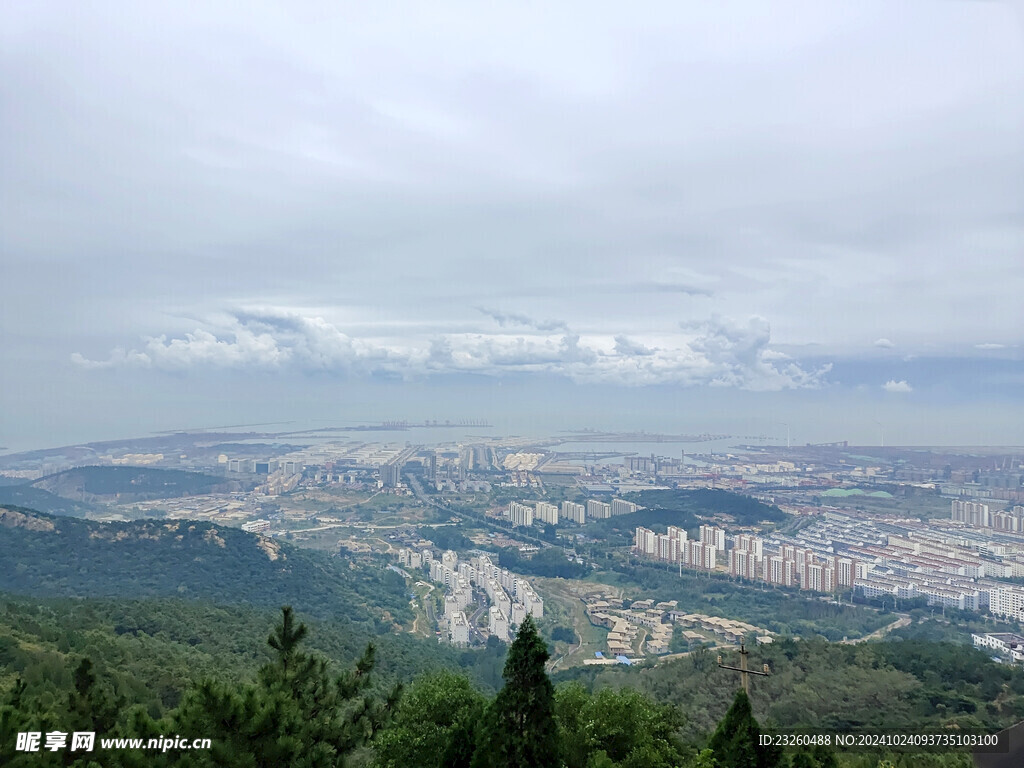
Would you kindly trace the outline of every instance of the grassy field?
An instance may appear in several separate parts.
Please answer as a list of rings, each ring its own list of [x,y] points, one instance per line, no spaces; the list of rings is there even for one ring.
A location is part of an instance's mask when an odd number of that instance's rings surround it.
[[[585,659],[594,658],[595,652],[606,652],[608,630],[591,624],[585,613],[582,596],[599,592],[606,594],[622,594],[618,588],[586,581],[538,578],[533,580],[545,600],[545,619],[550,615],[556,625],[572,626],[577,635],[577,644],[556,643],[556,652],[550,668],[554,671],[582,664]]]
[[[950,517],[950,500],[932,494],[921,494],[907,497],[881,498],[862,495],[843,497],[825,497],[821,499],[824,504],[846,511],[855,511],[883,515],[897,515],[924,519]]]
[[[437,628],[434,621],[430,617],[433,613],[433,607],[428,611],[427,606],[429,602],[432,606],[437,594],[435,586],[424,582],[417,582],[412,588],[412,592],[416,595],[415,599],[409,602],[414,612],[414,619],[409,631],[418,636],[430,638],[434,637]]]

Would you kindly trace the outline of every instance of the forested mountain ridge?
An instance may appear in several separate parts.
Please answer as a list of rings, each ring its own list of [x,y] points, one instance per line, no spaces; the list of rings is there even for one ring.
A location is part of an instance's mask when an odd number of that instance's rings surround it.
[[[779,508],[746,496],[716,489],[697,489],[693,490],[648,490],[624,494],[623,498],[637,503],[641,508],[636,512],[588,522],[583,530],[589,535],[615,545],[625,546],[631,543],[635,529],[639,526],[662,529],[669,525],[681,527],[694,533],[702,522],[718,519],[728,520],[737,525],[750,526],[765,523],[779,523],[787,518]]]
[[[68,686],[76,655],[89,654],[98,673],[128,702],[139,704],[155,715],[178,704],[186,688],[212,676],[227,681],[250,680],[260,664],[269,659],[264,633],[280,613],[279,609],[228,606],[171,598],[137,600],[119,599],[39,599],[0,593],[0,692],[9,688],[17,677],[31,682],[39,692]],[[372,629],[341,619],[313,620],[303,612],[311,627],[310,647],[341,666],[355,662],[369,641],[378,645],[378,670],[385,680],[403,681],[432,670],[459,670],[464,667],[462,655],[448,646],[422,640],[405,633],[375,634]],[[481,668],[486,654],[476,654],[468,672],[488,689],[500,683],[501,654],[494,654],[495,673]]]
[[[752,718],[772,702],[764,689],[753,690],[754,708],[741,691],[715,730],[693,722],[707,700],[685,696],[678,703],[661,703],[643,692],[605,680],[593,693],[577,683],[552,687],[542,668],[549,654],[528,618],[510,649],[503,672],[505,687],[492,699],[460,674],[424,669],[404,691],[380,676],[391,647],[367,648],[340,668],[321,653],[303,651],[324,628],[321,623],[309,635],[290,608],[262,646],[261,617],[169,600],[130,605],[122,616],[117,601],[91,601],[65,622],[69,601],[34,606],[16,598],[0,614],[0,763],[13,766],[121,766],[239,766],[305,765],[314,768],[522,768],[539,765],[560,768],[962,768],[971,764],[967,754],[895,754],[885,751],[837,754],[831,746],[781,749],[760,744],[761,732],[792,732],[794,727]],[[212,747],[198,751],[105,747],[90,754],[16,750],[14,736],[25,731],[47,732],[53,729],[94,731],[100,736],[152,738],[167,733],[212,738]],[[1012,670],[990,675],[982,658],[970,658],[958,670],[967,682],[1015,687]],[[824,660],[808,643],[808,678],[795,695],[824,700],[831,691],[817,688],[815,663]],[[175,642],[196,640],[206,629],[210,642],[204,650],[180,655],[179,665],[167,663],[166,652]],[[879,661],[861,649],[840,649],[834,660],[869,672]],[[151,675],[181,676],[172,702],[156,698]],[[885,717],[901,690],[875,690],[872,717]],[[714,680],[714,709],[724,711],[737,679]],[[208,653],[219,657],[234,644],[242,652],[233,664],[195,668]],[[897,665],[918,669],[924,656],[915,652]],[[821,729],[812,708],[797,727]],[[924,726],[896,718],[886,730]],[[779,664],[795,650],[780,646]],[[945,659],[937,675],[955,671]],[[115,619],[116,638],[103,628]],[[710,670],[697,663],[695,673],[706,677]],[[783,689],[795,686],[780,675]],[[843,732],[841,724],[823,724]]]
[[[126,466],[86,466],[71,469],[45,476],[33,481],[20,481],[0,486],[0,505],[14,505],[58,515],[87,516],[109,501],[130,502],[170,498],[209,493],[223,493],[246,490],[253,483],[182,470]]]
[[[0,591],[47,597],[180,597],[229,604],[244,604],[274,608],[290,603],[312,616],[341,617],[372,626],[378,631],[399,630],[412,619],[403,578],[391,571],[338,556],[297,548],[287,543],[206,522],[190,521],[139,521],[120,523],[102,523],[75,518],[53,516],[22,508],[0,507],[0,561],[10,565],[0,570]]]
[[[375,664],[382,691],[397,682],[421,681],[425,673],[465,667],[471,677],[443,682],[433,703],[408,710],[402,726],[417,755],[424,724],[449,715],[442,702],[453,687],[466,702],[465,712],[438,732],[445,749],[474,744],[468,725],[488,703],[478,689],[483,665],[492,666],[488,687],[498,689],[499,649],[456,651],[403,633],[409,610],[404,578],[377,565],[296,548],[289,544],[209,523],[186,521],[101,523],[0,506],[0,589],[19,596],[0,596],[0,709],[31,705],[23,721],[37,729],[45,712],[51,727],[67,727],[63,701],[70,701],[85,658],[110,702],[121,701],[117,730],[137,734],[132,708],[177,728],[200,734],[197,706],[212,706],[238,689],[253,690],[272,655],[263,642],[273,613],[288,603],[314,627],[312,647],[334,663],[353,664],[369,641],[378,646]],[[939,727],[990,733],[1024,717],[1024,671],[999,665],[969,647],[908,640],[854,646],[783,638],[752,653],[755,665],[769,662],[773,675],[753,682],[753,712],[767,727],[787,732],[804,728],[925,730]],[[563,755],[569,768],[710,765],[696,755],[725,709],[738,680],[715,665],[713,651],[642,670],[581,668],[564,679],[576,677],[589,688],[557,687],[555,709],[562,728],[579,727],[579,734],[564,737],[565,744],[588,744],[584,753]],[[592,710],[611,728],[629,713],[641,712],[650,734],[661,734],[657,760],[630,737],[620,752],[610,735],[595,736],[575,713]],[[365,764],[406,753],[399,740],[363,745]],[[382,719],[380,740],[396,732]]]
[[[118,498],[122,501],[138,501],[150,499],[170,498],[216,492],[226,492],[242,490],[245,486],[239,481],[191,471],[132,466],[84,466],[63,471],[42,477],[32,482],[31,486],[66,498],[85,499],[105,499]]]
[[[93,506],[83,502],[62,497],[24,482],[0,486],[0,506],[13,506],[32,509],[55,515],[66,515],[84,517],[95,511]]]
[[[756,717],[784,732],[807,731],[863,732],[945,730],[991,733],[1024,720],[1024,669],[996,663],[985,654],[969,646],[913,640],[876,642],[847,645],[820,640],[783,638],[770,645],[750,650],[751,667],[757,669],[766,662],[772,674],[751,681],[751,699]],[[561,681],[575,678],[593,687],[624,686],[639,688],[660,702],[675,704],[688,714],[684,733],[693,739],[708,731],[723,716],[728,703],[721,694],[737,684],[735,673],[718,668],[715,650],[702,649],[685,658],[641,670],[621,668],[575,669],[557,676]],[[725,650],[725,664],[738,661],[738,655]]]

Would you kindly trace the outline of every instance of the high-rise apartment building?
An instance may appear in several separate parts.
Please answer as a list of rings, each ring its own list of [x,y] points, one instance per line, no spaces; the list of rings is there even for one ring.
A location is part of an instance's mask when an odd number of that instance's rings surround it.
[[[1024,622],[1024,588],[1017,586],[1009,586],[992,590],[989,597],[989,611],[995,615],[1003,616],[1018,622]]]
[[[635,503],[619,499],[612,499],[610,514],[613,516],[636,513],[637,509],[637,505]]]
[[[1006,532],[1024,532],[1024,507],[1020,506],[1016,506],[1011,509],[997,512],[991,514],[991,527],[995,530]]]
[[[763,541],[759,537],[749,534],[739,534],[733,538],[733,545],[735,549],[745,550],[749,552],[753,552],[759,559],[763,557]]]
[[[821,565],[806,563],[801,573],[801,589],[820,592],[823,591],[823,568]]]
[[[666,562],[679,562],[680,555],[683,542],[676,538],[665,534],[660,534],[656,536],[656,555],[659,560]]]
[[[401,481],[402,464],[398,462],[388,462],[380,466],[379,472],[381,484],[386,488],[392,488],[397,487]]]
[[[687,530],[674,526],[668,526],[667,531],[668,536],[678,539],[682,544],[686,542],[688,538]]]
[[[806,561],[800,573],[800,589],[819,592],[831,592],[836,590],[836,571],[831,565],[824,563],[814,563]]]
[[[561,516],[567,520],[582,525],[586,519],[586,508],[581,504],[569,501],[563,501],[561,504]]]
[[[558,506],[545,502],[537,502],[535,509],[535,517],[542,522],[550,524],[558,524]]]
[[[839,587],[852,587],[857,576],[857,561],[851,558],[846,558],[837,556],[833,558],[833,566],[835,570],[836,584]]]
[[[492,605],[489,610],[489,633],[505,643],[509,640],[509,623],[507,615],[496,605]]]
[[[957,500],[953,500],[951,504],[951,519],[955,521],[963,522],[972,527],[991,527],[991,518],[989,505],[977,502]]]
[[[769,558],[764,561],[764,568],[765,580],[769,583],[780,586],[793,587],[797,584],[796,564],[795,560],[788,559],[781,555],[777,555]]]
[[[711,570],[715,569],[717,562],[716,554],[717,550],[714,546],[707,545],[699,541],[687,541],[684,550],[685,554],[682,564],[696,569]]]
[[[534,520],[534,512],[533,508],[527,505],[516,502],[510,502],[506,512],[506,516],[511,522],[514,527],[523,526],[527,527],[532,525]]]
[[[760,560],[754,552],[735,548],[728,552],[728,561],[729,573],[733,576],[743,578],[752,579],[756,578],[758,569],[758,564]]]
[[[656,535],[654,531],[643,527],[637,527],[635,531],[635,540],[634,547],[638,555],[654,555],[656,552]]]
[[[701,525],[699,529],[699,538],[701,543],[715,548],[724,552],[725,548],[725,531],[715,526],[705,525]]]

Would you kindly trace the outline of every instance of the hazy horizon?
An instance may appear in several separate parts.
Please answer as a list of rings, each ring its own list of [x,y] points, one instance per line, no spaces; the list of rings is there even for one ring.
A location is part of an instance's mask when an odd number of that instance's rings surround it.
[[[0,11],[0,199],[1,447],[19,450],[234,423],[483,418],[513,433],[585,427],[784,436],[788,425],[794,443],[836,441],[893,445],[1011,445],[1024,443],[1024,268],[1024,18],[1019,5],[999,3],[754,3],[633,7],[572,3],[551,7],[440,5],[405,10],[325,4],[163,7],[125,3],[6,3]]]
[[[209,429],[234,425],[267,424],[254,430],[279,431],[366,422],[483,419],[494,426],[488,432],[505,435],[544,436],[571,429],[641,430],[676,434],[728,434],[737,438],[765,436],[784,446],[788,432],[793,445],[847,440],[858,445],[1014,446],[1024,444],[1014,414],[1020,406],[1011,399],[984,407],[899,401],[868,391],[854,391],[840,400],[828,390],[761,392],[656,386],[632,388],[575,384],[564,379],[508,378],[494,380],[482,377],[453,389],[442,379],[416,383],[387,381],[341,384],[326,379],[314,383],[279,377],[254,388],[247,377],[223,372],[202,385],[216,387],[218,397],[190,399],[188,382],[180,378],[161,391],[154,380],[140,392],[137,379],[125,380],[118,374],[109,371],[85,394],[97,407],[90,413],[67,413],[80,407],[75,400],[46,403],[46,393],[36,393],[34,414],[26,432],[4,429],[4,453],[107,440],[141,438],[160,431]],[[404,439],[416,442],[416,431],[409,431]],[[23,404],[34,403],[30,393],[25,393]],[[40,432],[36,426],[41,419],[46,424]],[[938,410],[943,418],[930,418]],[[261,401],[252,403],[253,392]]]

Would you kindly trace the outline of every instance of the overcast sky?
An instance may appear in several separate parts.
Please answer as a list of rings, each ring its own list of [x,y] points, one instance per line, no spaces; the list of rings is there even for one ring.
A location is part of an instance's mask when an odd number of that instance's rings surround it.
[[[1024,17],[1018,4],[990,2],[512,3],[56,3],[9,0],[0,6],[0,366],[0,446],[22,447],[261,418],[502,418],[510,407],[529,421],[609,425],[612,405],[629,400],[635,421],[682,430],[702,424],[799,422],[808,439],[873,440],[883,422],[909,442],[1024,442]]]

